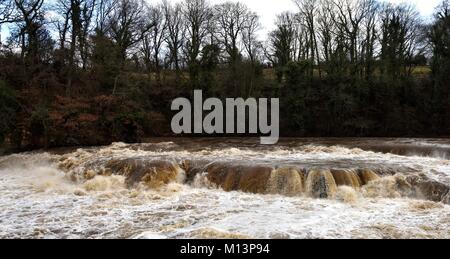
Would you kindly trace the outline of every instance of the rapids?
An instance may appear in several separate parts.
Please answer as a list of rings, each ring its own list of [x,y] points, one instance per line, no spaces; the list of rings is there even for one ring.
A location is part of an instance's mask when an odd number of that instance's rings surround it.
[[[59,149],[16,154],[0,157],[0,238],[450,238],[450,139],[283,139],[277,146],[261,146],[256,139],[150,139],[144,144],[114,143],[110,146],[74,149]]]

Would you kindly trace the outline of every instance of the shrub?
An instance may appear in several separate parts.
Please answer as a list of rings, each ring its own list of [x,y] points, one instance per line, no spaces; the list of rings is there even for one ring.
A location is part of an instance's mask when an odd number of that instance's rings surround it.
[[[11,133],[15,123],[17,108],[18,110],[18,104],[15,95],[14,91],[7,86],[4,81],[0,80],[0,118],[1,116],[0,123],[0,144],[2,144],[9,133]]]

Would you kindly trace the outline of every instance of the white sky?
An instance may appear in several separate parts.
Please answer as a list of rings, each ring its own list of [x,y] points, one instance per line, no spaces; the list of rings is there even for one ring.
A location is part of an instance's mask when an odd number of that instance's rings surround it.
[[[274,27],[274,22],[276,15],[285,11],[296,11],[297,7],[292,0],[209,0],[211,4],[216,4],[225,2],[229,1],[236,2],[238,1],[244,3],[252,10],[256,12],[260,15],[261,22],[264,27],[264,31],[271,31]],[[417,7],[420,12],[425,18],[431,16],[435,8],[442,0],[381,0],[394,3],[403,3],[401,2],[411,3]],[[151,3],[160,1],[158,0],[146,0]],[[168,0],[174,2],[180,2],[184,0]]]

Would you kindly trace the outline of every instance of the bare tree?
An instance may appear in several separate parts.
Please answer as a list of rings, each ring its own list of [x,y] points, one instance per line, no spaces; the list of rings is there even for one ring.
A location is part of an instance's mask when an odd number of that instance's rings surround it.
[[[375,67],[375,46],[377,38],[377,22],[379,10],[380,6],[376,0],[363,0],[365,4],[364,7],[366,9],[363,21],[363,28],[364,32],[362,44],[361,49],[362,62],[364,63],[364,71],[361,71],[365,74],[365,78],[368,79],[373,74]]]
[[[120,59],[125,62],[129,49],[134,46],[143,39],[145,33],[149,31],[152,27],[145,15],[145,3],[141,0],[119,0],[118,4],[114,6],[108,22],[109,34],[114,41],[117,47]]]
[[[167,25],[167,34],[166,41],[169,52],[169,65],[174,68],[177,74],[177,77],[179,77],[180,68],[181,64],[181,50],[184,43],[185,37],[185,29],[183,17],[182,12],[182,8],[181,4],[171,5],[168,1],[164,1],[163,4],[164,8],[164,12]]]
[[[261,29],[261,24],[259,20],[259,16],[253,12],[249,12],[245,20],[243,25],[242,36],[242,41],[245,48],[247,54],[252,64],[256,63],[257,55],[260,48],[261,50],[262,45],[258,38],[257,34]]]
[[[204,0],[186,0],[183,4],[183,14],[186,25],[187,40],[184,47],[186,62],[189,68],[190,75],[192,86],[195,88],[197,84],[199,69],[199,57],[201,52],[201,48],[210,32],[209,27],[213,14],[209,3]]]
[[[230,63],[232,64],[238,60],[240,56],[239,42],[239,38],[242,34],[247,20],[248,20],[248,14],[249,10],[244,4],[237,2],[238,3],[226,2],[215,7],[215,16],[214,18],[217,24],[218,31],[217,29],[218,40],[224,47],[229,59]]]
[[[12,16],[14,9],[14,5],[12,0],[0,0],[0,46],[2,45],[1,30],[2,24],[7,23],[14,21],[14,20],[12,17]]]
[[[108,21],[110,20],[115,8],[116,8],[119,2],[119,0],[97,0],[95,8],[95,29],[97,36],[102,36],[106,35],[109,29],[110,22]]]
[[[296,17],[294,13],[285,12],[277,16],[276,24],[277,28],[269,34],[268,45],[268,49],[265,50],[266,57],[270,60],[274,67],[278,69],[278,78],[280,82],[283,76],[282,70],[289,62],[293,60],[294,56],[294,48],[296,33]]]
[[[86,69],[88,63],[89,53],[89,36],[92,29],[93,18],[94,16],[96,4],[96,0],[83,0],[81,7],[81,25],[79,33],[79,46],[80,56],[82,63],[82,69]]]
[[[141,0],[118,0],[118,3],[114,5],[109,15],[107,26],[109,35],[115,44],[115,50],[118,56],[119,62],[119,71],[123,70],[128,55],[130,50],[143,40],[146,33],[154,26],[150,23],[145,15],[145,3]],[[120,75],[120,73],[116,75],[114,82],[113,95],[116,91],[118,82]]]
[[[382,15],[381,32],[380,38],[381,44],[381,50],[382,72],[394,78],[403,75],[412,73],[412,59],[416,52],[418,47],[419,33],[419,26],[420,22],[418,14],[412,6],[404,4],[393,6],[395,5],[386,4],[383,9]]]
[[[14,5],[14,1],[12,0],[0,0],[0,47],[2,44],[2,37],[1,33],[2,25],[8,23],[17,22],[17,17],[14,16],[14,9],[15,11]]]
[[[67,55],[68,64],[67,87],[66,91],[69,96],[74,74],[77,69],[80,65],[84,69],[86,68],[88,56],[88,37],[95,6],[95,0],[58,0],[55,5],[54,10],[60,13],[61,18],[55,23],[59,33],[59,38],[60,52],[64,61]],[[69,44],[68,48],[66,48],[66,42]]]
[[[298,14],[299,23],[304,25],[306,27],[308,35],[307,57],[310,59],[312,64],[315,62],[319,65],[319,75],[320,73],[320,59],[316,34],[316,18],[318,15],[318,0],[295,0],[294,2],[296,3],[299,9],[299,16]]]
[[[53,7],[54,11],[59,14],[59,17],[53,21],[54,26],[55,24],[56,29],[58,32],[59,48],[61,52],[65,52],[67,40],[68,32],[69,34],[70,24],[71,8],[68,4],[68,2],[63,0],[58,0]],[[61,57],[63,59],[61,60],[64,64],[64,61],[65,57]]]
[[[15,22],[16,20],[16,18],[14,16],[14,1],[12,0],[0,0],[0,28],[2,24],[7,23]]]
[[[144,60],[147,66],[147,69],[152,70],[156,72],[159,80],[159,73],[161,65],[160,62],[160,57],[162,45],[166,38],[166,34],[167,24],[163,5],[157,5],[155,6],[150,6],[147,11],[148,19],[152,25],[152,28],[144,34],[142,44],[142,52],[144,56]]]
[[[23,58],[26,56],[35,61],[38,56],[39,43],[40,39],[39,35],[44,25],[44,21],[43,0],[15,0],[14,3],[15,3],[16,17],[18,29],[17,35],[19,39],[21,47],[21,57]]]
[[[322,54],[325,64],[329,65],[331,61],[333,54],[333,42],[334,34],[333,32],[335,28],[333,20],[335,20],[335,13],[331,11],[332,7],[331,0],[323,0],[319,12],[318,22],[317,20],[318,28],[318,37],[320,41],[322,48]]]
[[[250,61],[250,72],[248,85],[246,87],[246,96],[251,96],[253,91],[255,87],[255,79],[260,60],[260,55],[263,49],[262,42],[258,38],[258,33],[261,28],[259,17],[256,13],[249,11],[245,19],[242,32],[242,42],[246,52],[247,56]]]
[[[362,26],[362,22],[365,17],[367,13],[367,9],[365,7],[365,1],[343,0],[335,0],[334,3],[337,13],[336,17],[334,21],[337,24],[339,32],[341,33],[341,40],[345,40],[345,46],[349,56],[350,68],[350,73],[355,74],[358,68],[358,64],[360,57],[358,49],[358,37]]]
[[[439,76],[448,76],[450,69],[450,0],[443,0],[441,4],[437,8],[434,15],[435,21],[433,25],[429,27],[427,35],[429,44],[433,56],[432,63],[433,74],[434,73]]]

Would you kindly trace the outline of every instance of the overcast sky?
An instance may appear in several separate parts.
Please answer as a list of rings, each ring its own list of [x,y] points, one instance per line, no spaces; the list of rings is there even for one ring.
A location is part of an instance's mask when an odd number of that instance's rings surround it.
[[[261,18],[261,22],[264,27],[264,31],[268,31],[272,30],[274,26],[274,22],[276,15],[282,12],[287,11],[296,11],[297,7],[292,0],[208,0],[213,4],[221,3],[229,1],[238,1],[244,3],[252,10],[259,14]],[[433,14],[434,8],[443,0],[382,0],[394,3],[403,3],[401,2],[411,3],[416,6],[421,13],[423,17],[429,17]],[[174,2],[180,2],[184,0],[168,0]],[[154,0],[148,0],[151,3],[156,1]]]

